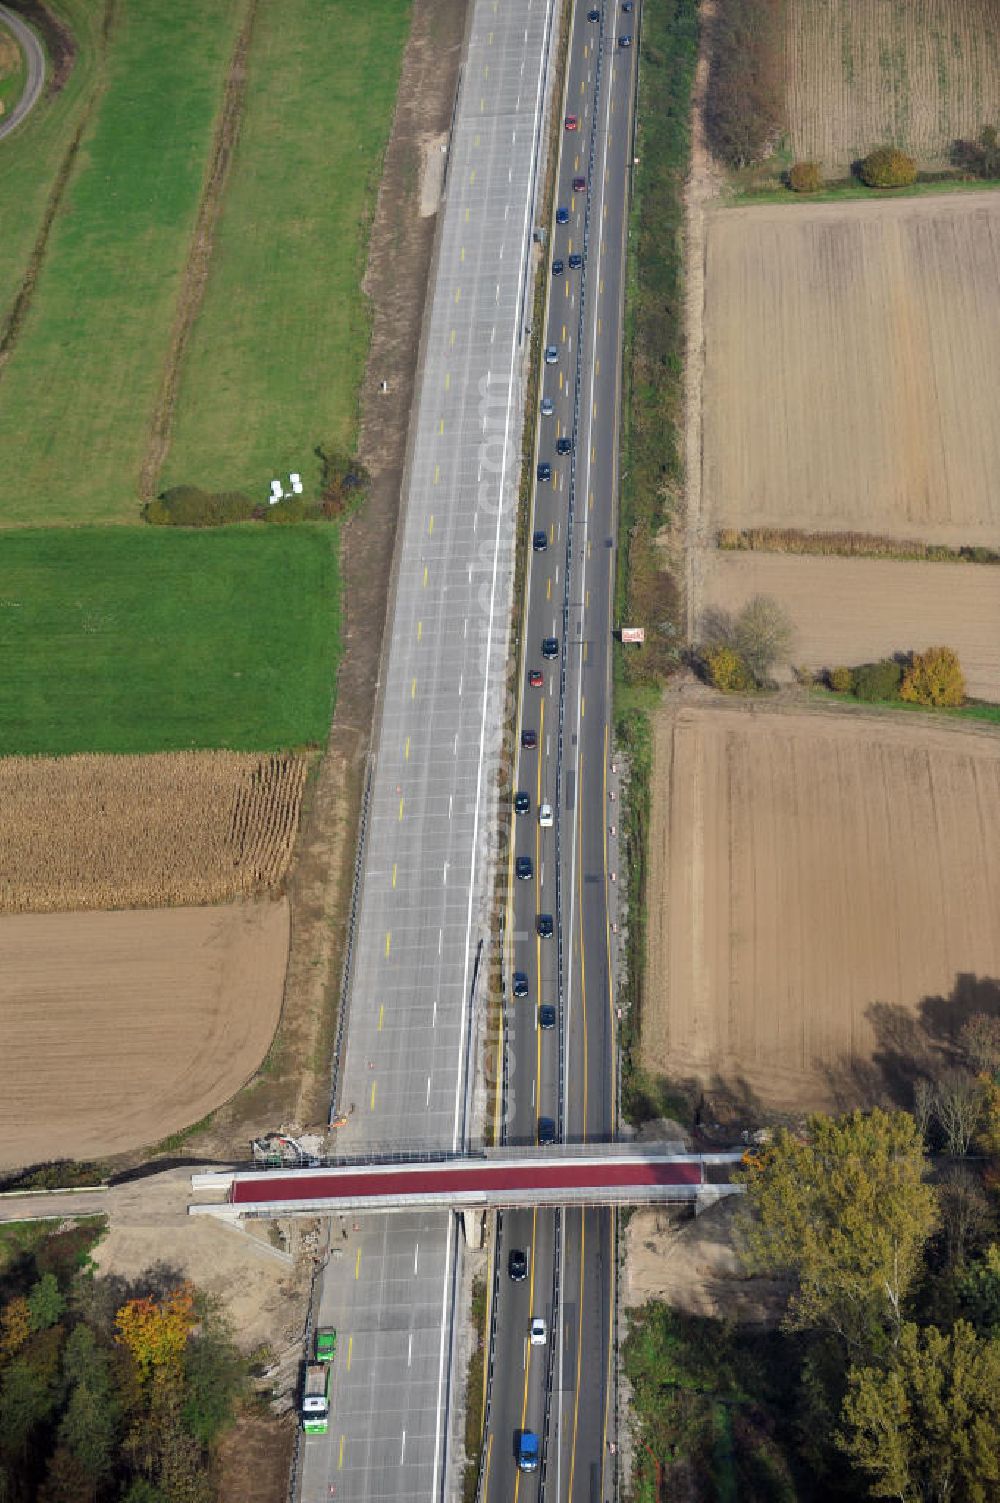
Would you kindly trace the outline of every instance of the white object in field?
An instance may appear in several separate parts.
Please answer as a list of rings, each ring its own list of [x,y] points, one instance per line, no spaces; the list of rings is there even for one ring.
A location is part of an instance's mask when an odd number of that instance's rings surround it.
[[[293,494],[299,495],[303,493],[303,486],[301,480],[298,476],[290,476]]]
[[[644,637],[645,635],[643,627],[623,627],[621,631],[621,640],[623,644],[637,643],[638,644],[644,643]]]

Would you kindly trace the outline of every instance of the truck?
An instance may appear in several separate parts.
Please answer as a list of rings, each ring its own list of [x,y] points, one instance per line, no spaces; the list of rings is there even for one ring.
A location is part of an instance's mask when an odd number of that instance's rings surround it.
[[[329,1362],[311,1362],[306,1364],[301,1411],[302,1427],[305,1434],[324,1434],[328,1431],[329,1411],[329,1394],[331,1375],[331,1368]]]
[[[517,1433],[516,1442],[516,1455],[518,1469],[523,1472],[533,1472],[538,1469],[539,1461],[539,1439],[536,1433],[529,1430],[522,1430]]]
[[[336,1353],[337,1333],[334,1327],[321,1327],[317,1329],[315,1343],[315,1361],[322,1363],[328,1363],[333,1361]]]

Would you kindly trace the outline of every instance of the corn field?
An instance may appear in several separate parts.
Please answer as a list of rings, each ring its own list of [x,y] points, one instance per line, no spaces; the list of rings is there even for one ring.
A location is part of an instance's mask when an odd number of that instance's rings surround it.
[[[0,913],[215,903],[274,890],[285,874],[294,844],[306,771],[302,757],[223,752],[196,752],[145,756],[88,755],[65,758],[0,758]]]
[[[876,145],[890,143],[909,151],[925,169],[947,165],[953,140],[977,137],[983,124],[1000,123],[1000,0],[789,0],[787,11],[787,119],[794,157],[822,162],[827,173],[842,172]]]

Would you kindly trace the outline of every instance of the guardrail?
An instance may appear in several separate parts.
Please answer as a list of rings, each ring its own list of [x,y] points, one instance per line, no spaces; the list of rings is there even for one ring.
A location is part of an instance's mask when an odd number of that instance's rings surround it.
[[[373,774],[371,758],[369,758],[359,823],[358,838],[355,857],[351,902],[347,930],[331,1075],[329,1121],[332,1126],[336,1111],[344,1033],[346,1024],[354,946],[360,902]]]
[[[548,1345],[541,1447],[541,1458],[539,1488],[540,1503],[544,1499],[548,1464],[548,1445],[550,1432],[555,1354],[559,1339],[553,1339],[554,1332],[561,1332],[561,1248],[562,1212],[557,1208],[554,1220],[554,1245],[552,1295],[552,1328]]]
[[[481,1503],[485,1484],[487,1451],[492,1407],[492,1399],[495,1373],[494,1364],[496,1337],[498,1326],[498,1311],[501,1280],[503,1212],[496,1212],[495,1227],[490,1329],[487,1333],[486,1370],[486,1390],[483,1415],[483,1429],[475,1498],[475,1503]]]

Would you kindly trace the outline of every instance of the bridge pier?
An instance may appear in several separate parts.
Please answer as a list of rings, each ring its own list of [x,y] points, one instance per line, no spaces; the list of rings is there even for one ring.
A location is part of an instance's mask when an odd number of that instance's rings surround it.
[[[467,1246],[473,1249],[481,1249],[484,1244],[484,1232],[485,1214],[482,1209],[470,1208],[463,1208],[458,1212]]]

